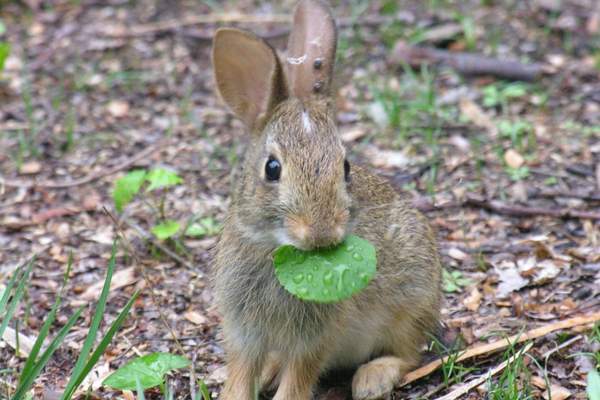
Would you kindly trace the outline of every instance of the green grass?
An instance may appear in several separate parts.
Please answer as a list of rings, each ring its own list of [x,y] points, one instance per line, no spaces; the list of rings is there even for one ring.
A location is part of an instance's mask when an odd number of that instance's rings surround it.
[[[116,241],[113,246],[101,295],[95,307],[88,333],[64,392],[59,400],[67,400],[71,399],[75,391],[97,362],[108,346],[125,319],[138,294],[134,294],[105,333],[97,347],[92,352],[101,322],[104,318],[104,312],[108,298],[110,284],[115,266],[116,246]],[[19,400],[31,398],[29,391],[58,348],[64,341],[66,336],[82,314],[84,307],[77,309],[44,349],[42,345],[48,341],[49,333],[56,319],[72,265],[72,257],[70,257],[64,276],[62,285],[57,295],[53,305],[37,335],[35,342],[25,363],[19,374],[17,387],[14,393],[5,393],[12,400]],[[5,291],[0,299],[0,313],[3,317],[0,327],[0,338],[14,315],[17,305],[21,300],[26,286],[29,282],[29,276],[36,260],[32,258],[25,267],[19,268],[13,275],[9,282]],[[14,326],[19,327],[16,320]]]
[[[488,391],[487,400],[525,400],[534,399],[532,392],[532,387],[530,382],[531,374],[530,370],[525,362],[525,353],[521,351],[516,351],[515,346],[510,346],[503,355],[503,360],[508,361],[511,357],[515,358],[511,361],[496,380],[489,379],[488,384]]]

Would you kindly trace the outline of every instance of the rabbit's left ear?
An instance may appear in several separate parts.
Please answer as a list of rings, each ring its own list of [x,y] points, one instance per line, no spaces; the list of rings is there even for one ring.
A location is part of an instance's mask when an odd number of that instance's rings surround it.
[[[301,99],[306,98],[314,94],[329,95],[331,84],[335,59],[337,35],[335,23],[329,6],[321,0],[301,0],[295,11],[293,25],[288,44],[288,53],[285,62],[288,71],[289,85],[292,95]]]

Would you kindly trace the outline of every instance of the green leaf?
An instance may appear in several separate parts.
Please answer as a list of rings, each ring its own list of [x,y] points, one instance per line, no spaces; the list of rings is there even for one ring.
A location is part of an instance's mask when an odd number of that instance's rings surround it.
[[[466,287],[474,283],[470,279],[463,277],[461,271],[455,271],[449,272],[444,269],[443,272],[443,290],[449,293],[462,291],[462,287]]]
[[[163,240],[167,239],[173,236],[178,232],[180,228],[180,224],[178,222],[171,220],[167,220],[159,224],[154,226],[151,230],[152,232],[158,239]]]
[[[6,28],[4,23],[0,20],[0,36],[4,35],[5,31],[6,33]]]
[[[0,71],[1,73],[4,69],[5,63],[10,53],[10,44],[6,42],[0,42]]]
[[[31,258],[31,259],[25,268],[25,270],[21,276],[19,277],[20,281],[15,291],[12,299],[8,306],[6,313],[3,318],[0,324],[0,339],[3,335],[5,330],[15,311],[17,306],[21,299],[24,293],[25,285],[29,282],[28,279],[34,263],[35,261],[35,256]],[[7,298],[10,291],[8,287],[6,292],[3,296],[2,300],[0,302],[5,303],[5,297]],[[21,274],[19,270],[16,270],[11,281],[10,285],[14,285],[13,279],[17,273]],[[3,303],[0,307],[1,308],[5,307]]]
[[[155,168],[150,171],[146,177],[146,180],[150,183],[146,190],[148,192],[156,189],[174,186],[183,183],[183,179],[176,174],[176,173],[163,168]]]
[[[187,236],[194,237],[211,236],[215,235],[219,232],[220,228],[219,224],[211,217],[201,218],[199,221],[192,224],[186,229],[185,235]]]
[[[112,247],[111,256],[109,261],[102,291],[94,311],[94,315],[88,333],[70,377],[69,381],[60,400],[66,399],[65,394],[74,392],[76,388],[76,383],[83,370],[96,339],[100,324],[104,316],[104,312],[110,289],[110,285],[116,261],[117,240],[114,240]]]
[[[201,380],[198,382],[199,388],[199,392],[198,390],[199,395],[196,396],[196,399],[200,400],[200,393],[202,397],[202,400],[211,400],[211,397],[207,386],[205,382]]]
[[[117,212],[122,212],[124,206],[126,206],[135,196],[139,191],[147,174],[145,170],[135,170],[130,172],[123,177],[118,179],[115,183],[113,194],[113,198]]]
[[[373,245],[367,241],[357,236],[348,236],[345,241],[335,248],[318,250],[306,252],[289,245],[279,247],[274,253],[274,263],[276,276],[286,290],[303,300],[325,303],[336,302],[348,298],[366,287],[376,273],[376,251]]]
[[[165,374],[172,370],[186,367],[191,363],[186,358],[176,355],[168,353],[153,353],[135,359],[127,363],[105,379],[103,385],[122,390],[137,390],[136,379],[138,379],[143,389],[148,389],[163,384]]]
[[[600,376],[597,370],[592,370],[588,373],[587,382],[587,392],[589,400],[600,400]]]

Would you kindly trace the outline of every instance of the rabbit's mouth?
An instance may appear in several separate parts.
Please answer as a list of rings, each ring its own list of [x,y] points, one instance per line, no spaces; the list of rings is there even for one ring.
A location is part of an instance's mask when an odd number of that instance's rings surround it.
[[[278,230],[275,236],[280,245],[289,244],[301,250],[309,251],[321,248],[326,248],[333,247],[342,242],[346,235],[347,217],[347,213],[343,213],[342,215],[332,219],[322,219],[317,222],[307,223],[305,219],[294,216],[285,218],[282,228]]]

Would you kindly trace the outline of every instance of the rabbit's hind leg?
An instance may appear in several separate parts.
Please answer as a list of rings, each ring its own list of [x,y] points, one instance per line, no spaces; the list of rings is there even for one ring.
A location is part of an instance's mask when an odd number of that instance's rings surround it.
[[[259,388],[260,392],[268,392],[276,388],[279,382],[279,378],[282,365],[281,354],[274,352],[270,352],[267,357],[264,364],[259,381]]]
[[[353,376],[352,387],[352,396],[354,400],[371,400],[384,398],[391,393],[395,385],[399,383],[401,379],[415,364],[407,362],[401,358],[394,356],[383,356],[375,359],[359,367]]]

